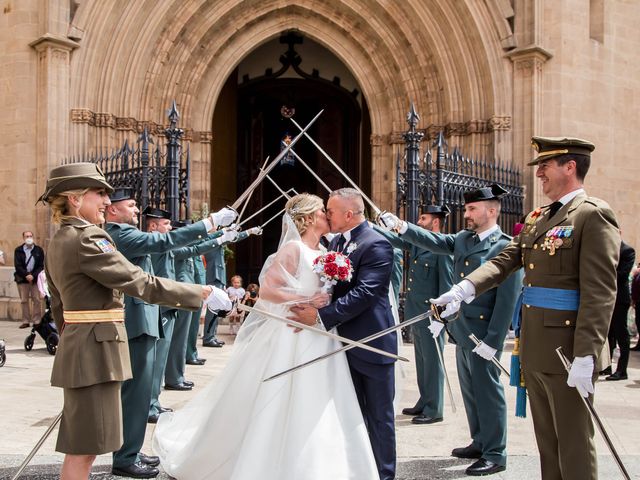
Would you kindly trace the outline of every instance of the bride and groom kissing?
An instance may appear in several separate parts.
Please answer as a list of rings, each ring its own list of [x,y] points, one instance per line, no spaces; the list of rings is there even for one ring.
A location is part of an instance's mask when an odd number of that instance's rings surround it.
[[[223,372],[183,408],[174,413],[161,416],[152,442],[166,472],[179,480],[209,479],[232,480],[276,479],[315,480],[337,479],[390,480],[395,477],[394,366],[392,359],[358,348],[354,348],[272,381],[262,382],[267,377],[340,348],[341,342],[306,330],[298,331],[255,311],[248,315],[236,339],[231,356]],[[355,189],[345,188],[331,192],[326,209],[321,198],[308,194],[295,195],[287,203],[278,250],[267,259],[260,274],[261,294],[256,309],[330,331],[335,329],[339,335],[356,341],[393,325],[394,321],[389,299],[389,286],[393,263],[393,249],[385,239],[371,228],[365,218],[363,198]],[[348,255],[353,269],[351,281],[337,283],[331,296],[323,291],[320,276],[313,271],[313,261],[324,253],[319,239],[331,231],[336,234],[328,249]],[[397,354],[397,334],[392,333],[370,342],[370,346]]]

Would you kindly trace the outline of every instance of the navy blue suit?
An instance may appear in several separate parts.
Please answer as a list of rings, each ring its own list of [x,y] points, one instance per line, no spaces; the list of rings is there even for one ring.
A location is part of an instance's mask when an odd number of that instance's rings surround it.
[[[388,295],[394,259],[393,248],[389,242],[365,221],[351,231],[351,239],[343,246],[343,253],[353,249],[349,255],[354,271],[351,282],[338,282],[333,291],[333,303],[319,310],[320,317],[327,330],[337,327],[339,335],[352,339],[358,340],[392,326],[394,321]],[[395,476],[396,456],[393,400],[395,392],[394,373],[394,360],[359,348],[347,350],[347,357],[355,389],[367,427],[381,480],[392,480]],[[395,332],[370,342],[372,346],[397,355],[397,336]],[[337,250],[337,237],[331,244],[330,250]]]

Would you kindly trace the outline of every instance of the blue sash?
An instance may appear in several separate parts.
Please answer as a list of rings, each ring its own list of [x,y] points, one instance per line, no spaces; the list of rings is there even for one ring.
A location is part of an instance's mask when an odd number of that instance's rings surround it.
[[[525,286],[522,293],[518,298],[512,321],[512,325],[517,337],[519,337],[519,333],[521,320],[521,309],[523,304],[546,309],[570,311],[578,311],[580,300],[580,294],[579,290],[573,290],[559,289],[540,287],[531,287]]]

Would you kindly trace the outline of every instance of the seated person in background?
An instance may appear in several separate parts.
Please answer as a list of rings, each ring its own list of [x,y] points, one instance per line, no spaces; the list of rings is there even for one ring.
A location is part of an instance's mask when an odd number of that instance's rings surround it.
[[[246,293],[242,301],[242,303],[252,307],[254,306],[258,299],[259,293],[259,286],[254,283],[250,283],[247,287]]]

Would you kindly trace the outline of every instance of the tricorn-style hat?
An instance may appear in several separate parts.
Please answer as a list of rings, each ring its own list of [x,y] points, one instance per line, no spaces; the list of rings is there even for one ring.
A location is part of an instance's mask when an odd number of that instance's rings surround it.
[[[149,206],[144,209],[145,210],[141,213],[145,216],[149,218],[166,219],[171,219],[171,214],[167,211]]]
[[[590,156],[591,152],[595,149],[595,145],[588,141],[576,138],[562,137],[544,137],[532,136],[532,146],[538,153],[538,157],[527,164],[530,166],[536,165],[540,162],[557,156],[567,154],[578,154]]]
[[[188,225],[190,225],[194,222],[190,219],[184,219],[182,220],[172,221],[172,227],[175,229],[187,226]]]
[[[499,200],[509,192],[496,184],[494,184],[489,187],[485,187],[475,190],[470,191],[463,194],[465,204],[470,203],[481,201],[495,200]]]
[[[120,187],[115,189],[113,193],[110,195],[110,199],[112,203],[113,203],[125,200],[135,199],[133,189],[126,187]]]
[[[89,188],[105,188],[109,194],[113,192],[113,187],[107,183],[103,173],[97,164],[86,162],[82,162],[58,166],[53,168],[49,173],[46,185],[45,191],[37,200],[47,202],[50,197],[68,191]]]
[[[440,206],[438,205],[421,205],[421,214],[429,214],[437,216],[445,217],[450,214],[450,209],[445,205]]]

